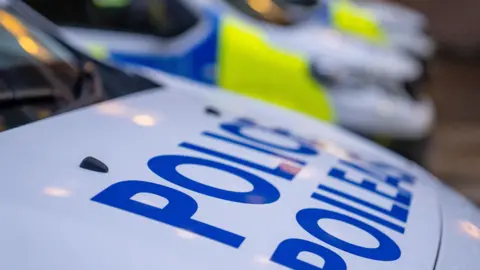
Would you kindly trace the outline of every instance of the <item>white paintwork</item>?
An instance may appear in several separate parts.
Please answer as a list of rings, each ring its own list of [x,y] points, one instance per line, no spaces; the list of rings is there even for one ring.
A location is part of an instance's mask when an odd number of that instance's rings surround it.
[[[463,196],[438,180],[437,184],[438,197],[441,198],[442,228],[442,234],[441,245],[435,270],[446,270],[453,269],[457,270],[478,269],[480,258],[480,208]],[[433,175],[422,169],[417,167],[421,177],[436,179]]]
[[[242,115],[232,113],[222,104],[217,104],[207,97],[191,96],[178,90],[168,89],[164,91],[154,91],[103,104],[43,121],[1,134],[0,143],[5,154],[1,158],[3,166],[2,173],[9,178],[2,183],[0,211],[3,219],[1,249],[4,256],[1,262],[2,269],[97,269],[103,268],[128,269],[282,269],[274,264],[264,265],[261,258],[269,257],[280,240],[293,236],[310,239],[307,235],[296,227],[293,219],[295,211],[305,207],[320,206],[308,197],[319,181],[330,181],[324,175],[329,167],[335,163],[335,157],[326,155],[310,160],[305,174],[292,183],[267,177],[282,193],[281,201],[266,207],[254,207],[220,201],[187,191],[199,204],[198,218],[247,236],[249,241],[237,250],[200,237],[181,232],[171,227],[94,203],[89,199],[112,183],[128,179],[140,179],[176,187],[158,179],[147,170],[146,162],[149,158],[163,154],[192,154],[178,148],[177,144],[183,141],[198,142],[227,151],[234,151],[243,157],[272,165],[274,161],[238,148],[206,140],[199,135],[204,130],[219,131],[218,124]],[[419,263],[428,267],[432,266],[439,237],[439,218],[435,198],[427,186],[419,185],[414,190],[419,195],[413,205],[407,234],[403,236],[385,231],[405,249],[403,259],[391,265],[413,268]],[[235,186],[239,181],[234,178],[205,169],[192,170],[188,175],[208,180],[207,184],[231,190],[244,189]],[[110,174],[102,175],[78,169],[79,161],[88,154],[105,160],[110,168]],[[385,265],[344,254],[349,264],[371,269],[383,269]],[[204,107],[214,104],[223,112],[221,120],[203,114]],[[300,126],[289,126],[288,121],[256,117],[261,122],[301,130]],[[134,121],[138,115],[147,115],[153,119],[153,126],[140,126]],[[316,125],[316,139],[331,140],[323,133],[324,125]],[[429,239],[421,244],[411,242],[421,236]],[[359,239],[352,233],[350,241],[371,241]],[[417,253],[430,251],[419,259]],[[120,112],[110,111],[111,107],[116,108]],[[426,216],[430,222],[421,222]]]
[[[404,31],[400,31],[396,32],[393,32],[389,34],[390,43],[403,49],[408,52],[423,59],[428,59],[432,57],[434,53],[436,48],[435,44],[433,40],[422,33],[415,33],[417,32],[412,33]]]
[[[268,261],[278,243],[287,238],[297,237],[322,245],[340,255],[347,263],[348,269],[369,270],[391,269],[442,270],[475,270],[479,263],[480,214],[478,209],[465,199],[442,185],[432,176],[414,164],[368,141],[343,130],[276,106],[200,85],[158,72],[144,72],[164,83],[163,89],[155,89],[102,103],[0,133],[0,169],[2,173],[0,196],[0,269],[44,270],[85,269],[170,269],[174,270],[193,269],[286,269]],[[278,202],[263,206],[232,203],[195,193],[162,180],[148,170],[146,162],[154,156],[169,154],[193,155],[228,163],[224,161],[179,148],[177,144],[187,141],[268,166],[276,166],[281,159],[203,137],[200,132],[207,130],[230,136],[219,129],[219,125],[238,117],[248,117],[267,127],[285,128],[315,143],[320,155],[312,157],[298,156],[308,163],[291,182],[237,164],[229,163],[264,178],[281,192]],[[349,185],[342,184],[326,176],[327,171],[341,159],[355,159],[352,152],[365,161],[380,161],[398,167],[414,175],[418,183],[407,187],[414,195],[405,234],[401,235],[351,213],[320,203],[309,198],[320,182],[387,209],[391,206],[391,202]],[[187,194],[198,202],[199,208],[194,218],[241,234],[248,238],[237,250],[191,233],[129,213],[93,202],[91,198],[112,184],[129,179],[137,179],[167,186]],[[394,262],[379,262],[351,255],[316,239],[301,229],[295,221],[295,212],[308,207],[329,209],[366,222],[391,237],[401,248],[402,256]],[[197,181],[228,190],[245,190],[250,187],[239,179],[212,169],[186,166],[178,169]],[[369,236],[344,224],[327,221],[318,224],[328,232],[358,245],[374,247],[376,243]],[[102,174],[80,169],[78,164],[86,156],[98,157],[110,167],[109,173]],[[291,141],[272,134],[247,131],[251,135],[280,144],[292,145]],[[158,207],[164,206],[167,202],[156,196],[140,196],[133,199]],[[222,114],[218,117],[204,114],[206,106],[215,106]],[[383,218],[390,219],[370,209],[346,200],[346,203]],[[322,261],[315,257],[300,257],[321,267]],[[364,175],[352,172],[350,176],[360,181]],[[387,187],[379,182],[379,189]],[[199,87],[212,91],[199,91]]]
[[[400,90],[396,94],[392,94],[385,90],[374,86],[368,87],[359,87],[354,91],[347,89],[333,89],[330,93],[332,102],[336,108],[338,121],[341,125],[349,129],[366,134],[372,134],[397,138],[410,139],[426,138],[430,133],[433,127],[435,117],[435,113],[433,101],[426,95],[419,100],[413,100]]]
[[[401,5],[401,4],[390,1],[374,0],[357,0],[356,2],[360,7],[366,8],[371,11],[382,24],[386,28],[393,31],[399,31],[420,32],[428,26],[428,20],[425,15],[417,11]]]
[[[319,207],[345,213],[328,205],[313,201],[309,198],[319,181],[340,188],[340,184],[325,176],[338,157],[345,157],[345,149],[360,154],[364,159],[383,161],[405,169],[417,176],[419,181],[412,189],[414,196],[406,233],[401,235],[361,218],[390,236],[401,248],[403,257],[393,262],[377,262],[352,255],[328,246],[346,260],[349,269],[433,269],[441,234],[440,208],[444,212],[443,218],[453,215],[459,205],[457,195],[452,195],[447,208],[437,199],[443,187],[421,169],[374,144],[336,128],[283,109],[222,91],[200,91],[192,88],[190,83],[171,78],[165,82],[176,89],[154,90],[115,100],[48,119],[0,134],[1,160],[3,178],[0,193],[0,218],[2,225],[0,236],[0,269],[209,269],[286,269],[268,261],[278,243],[286,238],[297,237],[320,243],[301,229],[295,222],[294,216],[297,210],[308,207]],[[137,179],[179,188],[151,174],[146,165],[147,160],[157,155],[172,154],[200,155],[176,147],[179,143],[186,141],[228,152],[271,167],[278,161],[265,156],[230,145],[202,138],[201,132],[206,130],[225,134],[218,128],[218,124],[239,117],[248,117],[265,126],[287,128],[302,136],[322,142],[321,155],[307,159],[308,164],[291,183],[261,174],[280,190],[281,198],[275,203],[261,207],[226,202],[181,189],[199,203],[199,209],[195,217],[246,236],[247,240],[238,250],[145,218],[92,202],[92,197],[113,183],[129,179]],[[245,188],[239,180],[209,169],[186,167],[184,172],[213,186],[240,191]],[[374,245],[371,239],[346,225],[324,222],[324,228],[358,244]],[[109,174],[98,174],[78,168],[79,161],[90,155],[99,158],[109,165]],[[478,246],[478,240],[464,237],[457,245],[453,244],[454,252],[473,253],[465,248]],[[204,115],[205,106],[214,106],[222,112],[221,118]],[[466,270],[479,259],[471,257],[461,265],[456,264],[455,269]],[[350,186],[341,186],[342,190],[360,197],[368,195]],[[451,235],[448,241],[455,241],[456,229],[443,226],[444,234]],[[473,219],[468,219],[478,225],[478,211],[469,205]],[[254,134],[282,144],[280,139],[267,134]],[[374,203],[385,205],[379,197],[367,196]],[[448,268],[454,259],[447,254],[444,260]],[[164,202],[154,197],[146,197],[155,205]],[[455,216],[444,224],[458,222]]]

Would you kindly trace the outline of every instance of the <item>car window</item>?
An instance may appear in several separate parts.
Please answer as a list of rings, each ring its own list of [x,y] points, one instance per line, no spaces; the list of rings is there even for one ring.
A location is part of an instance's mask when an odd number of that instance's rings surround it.
[[[41,30],[39,26],[26,20],[16,12],[4,8],[0,10],[0,64],[0,131],[13,128],[22,125],[56,114],[88,105],[105,100],[159,86],[159,85],[135,74],[130,74],[92,59],[73,49],[60,40]]]
[[[77,76],[76,63],[75,57],[41,32],[29,26],[15,15],[4,9],[0,9],[0,56],[0,83],[2,119],[0,124],[0,128],[15,127],[30,122],[34,119],[47,116],[60,105],[60,101],[68,99],[71,94],[70,90]],[[29,104],[14,106],[12,104],[22,100],[36,100],[35,104]]]

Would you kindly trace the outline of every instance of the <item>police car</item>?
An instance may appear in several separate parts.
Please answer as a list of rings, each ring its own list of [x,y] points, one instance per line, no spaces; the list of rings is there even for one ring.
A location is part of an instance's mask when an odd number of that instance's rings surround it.
[[[464,270],[477,269],[480,249],[480,213],[477,207],[444,185],[422,168],[372,143],[341,129],[288,110],[227,92],[199,91],[183,81],[166,74],[161,85],[140,76],[119,70],[85,56],[55,38],[56,30],[19,2],[7,5],[4,0],[0,4],[0,21],[2,37],[2,66],[2,109],[12,109],[1,116],[14,118],[19,113],[37,112],[40,104],[56,105],[51,111],[57,115],[12,129],[0,133],[2,185],[0,192],[0,255],[0,269],[324,269],[373,269]]]
[[[372,0],[356,0],[355,3],[363,8],[365,8],[372,12],[379,21],[389,29],[398,31],[419,32],[427,33],[429,26],[428,18],[422,13],[408,7],[392,1]]]
[[[67,27],[61,28],[70,42],[123,66],[144,66],[178,75],[227,90],[264,100],[325,120],[331,121],[370,138],[387,138],[388,146],[410,158],[421,161],[423,157],[423,150],[430,133],[435,114],[433,105],[429,96],[418,91],[408,91],[401,83],[405,79],[402,65],[381,53],[375,57],[371,53],[355,46],[337,48],[334,40],[322,42],[305,42],[309,40],[316,40],[311,31],[302,31],[303,27],[290,29],[256,20],[238,12],[233,15],[225,11],[229,6],[208,2],[201,5],[214,6],[217,10],[196,10],[184,1],[153,1],[159,5],[147,8],[140,1],[133,1],[126,7],[91,8],[96,11],[77,19],[61,18],[61,13],[53,14],[38,4],[34,6],[60,23],[81,25],[87,28]],[[297,47],[298,51],[283,48],[274,36],[283,36],[282,40],[289,41],[291,48]],[[306,47],[312,48],[312,58],[305,56]],[[350,44],[339,39],[340,44]],[[384,74],[385,66],[390,68]]]
[[[333,71],[336,76],[346,73],[358,78],[367,77],[376,81],[391,81],[403,83],[417,79],[422,72],[420,65],[409,55],[401,51],[394,50],[387,46],[377,46],[368,42],[364,39],[353,38],[331,25],[320,25],[316,22],[317,13],[321,13],[325,17],[335,17],[326,13],[331,12],[328,8],[315,8],[316,1],[292,1],[255,1],[233,0],[205,0],[191,2],[203,8],[210,8],[238,18],[263,30],[267,39],[273,43],[297,52],[307,54],[314,61],[318,61],[320,65],[324,62],[331,66],[335,63],[337,68]],[[324,70],[323,66],[320,70]]]
[[[346,0],[322,0],[325,11],[320,10],[318,20],[339,29],[354,36],[365,38],[372,42],[404,51],[422,60],[427,60],[431,58],[435,50],[435,45],[433,39],[424,31],[428,27],[424,17],[417,13],[397,5],[386,3],[379,3],[375,1],[357,2]],[[292,5],[297,5],[297,3],[303,1],[275,0],[278,1],[284,1]]]

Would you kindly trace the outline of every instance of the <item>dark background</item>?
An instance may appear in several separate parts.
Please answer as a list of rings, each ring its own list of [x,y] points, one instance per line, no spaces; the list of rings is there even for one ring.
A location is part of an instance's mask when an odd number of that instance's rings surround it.
[[[480,1],[476,0],[396,0],[425,13],[430,20],[431,26],[430,31],[438,43],[438,52],[431,66],[431,81],[425,86],[432,96],[437,107],[437,123],[428,152],[427,167],[437,176],[463,193],[480,205]]]

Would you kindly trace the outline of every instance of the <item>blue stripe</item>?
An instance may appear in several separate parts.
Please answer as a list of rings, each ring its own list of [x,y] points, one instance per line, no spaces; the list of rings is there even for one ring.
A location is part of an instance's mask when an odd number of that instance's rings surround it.
[[[214,85],[217,81],[215,68],[217,63],[219,27],[220,18],[212,13],[206,13],[206,19],[211,21],[211,28],[209,32],[186,52],[182,55],[177,55],[173,56],[169,55],[153,54],[138,54],[122,51],[111,51],[110,56],[112,61],[125,64],[133,64],[145,66],[192,79],[201,82]]]
[[[316,16],[315,18],[319,19],[319,20],[322,24],[331,25],[332,21],[332,17],[330,7],[328,3],[327,4],[325,0],[321,0],[319,6],[316,10]]]

